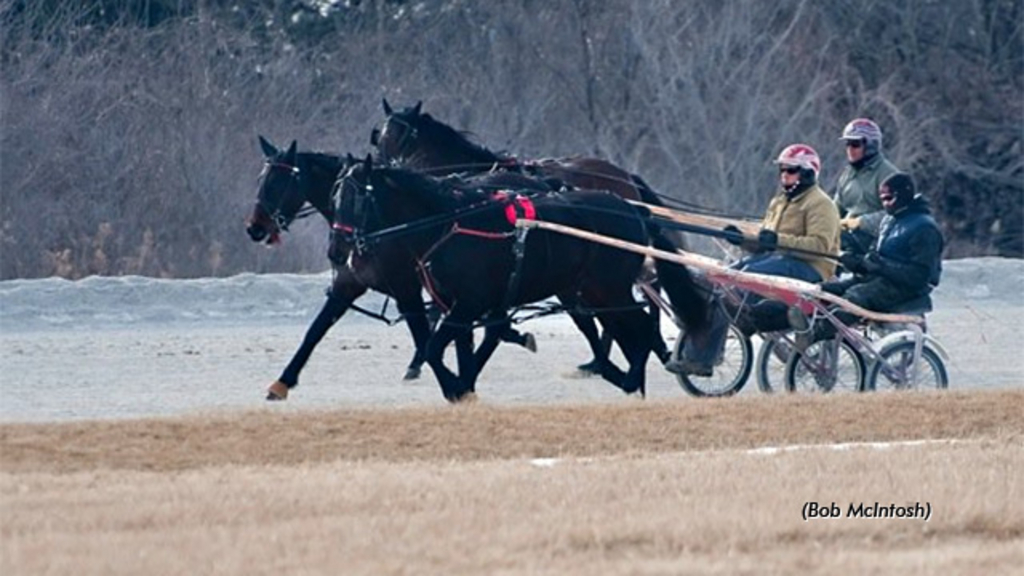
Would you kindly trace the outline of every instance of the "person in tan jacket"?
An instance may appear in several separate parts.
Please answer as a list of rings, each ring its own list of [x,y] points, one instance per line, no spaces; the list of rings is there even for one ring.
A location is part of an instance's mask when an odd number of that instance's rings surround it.
[[[780,186],[770,202],[756,239],[746,238],[736,227],[726,227],[726,240],[753,252],[732,266],[742,271],[794,278],[815,283],[831,279],[835,273],[835,259],[828,257],[838,255],[840,244],[840,219],[838,209],[818,184],[821,162],[816,150],[805,144],[794,144],[785,148],[777,158]],[[718,301],[709,306],[712,316],[707,330],[699,334],[687,334],[682,357],[665,365],[667,370],[700,376],[710,376],[725,344],[730,315],[744,333],[789,329],[784,303],[766,300],[752,294],[745,299],[745,310],[726,310]]]

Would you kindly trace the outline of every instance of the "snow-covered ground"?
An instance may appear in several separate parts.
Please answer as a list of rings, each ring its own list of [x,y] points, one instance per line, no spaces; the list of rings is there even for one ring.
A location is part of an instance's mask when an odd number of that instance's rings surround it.
[[[0,281],[0,421],[47,421],[154,416],[264,406],[263,389],[278,376],[322,303],[329,274],[310,275],[241,275],[225,279],[163,280],[138,277],[94,277],[74,282],[55,279]],[[948,365],[952,389],[1024,387],[1024,346],[1018,332],[1024,321],[1024,261],[992,258],[946,261],[942,285],[934,292],[935,310],[929,317],[929,329],[951,354]],[[400,380],[413,348],[404,324],[391,327],[350,312],[327,336],[314,355],[291,399],[277,409],[444,404],[429,368],[421,380],[409,384]],[[539,319],[522,326],[537,335],[540,350],[535,355],[514,346],[501,346],[476,387],[482,400],[495,403],[618,400],[622,394],[601,380],[573,378],[573,366],[587,359],[587,347],[566,317]],[[684,396],[672,376],[650,362],[648,391],[651,397]],[[366,308],[379,308],[384,300],[371,294],[359,302]],[[743,394],[758,394],[752,382]]]

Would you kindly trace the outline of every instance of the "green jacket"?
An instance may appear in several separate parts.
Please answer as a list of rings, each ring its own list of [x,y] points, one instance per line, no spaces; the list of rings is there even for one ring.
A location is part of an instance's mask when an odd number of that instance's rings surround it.
[[[882,153],[878,153],[859,168],[847,164],[839,176],[833,197],[842,217],[859,217],[861,220],[859,229],[877,238],[881,221],[885,214],[878,196],[878,190],[881,183],[891,175],[899,171]]]
[[[775,231],[778,235],[778,245],[782,248],[793,248],[829,254],[838,255],[840,244],[840,234],[839,213],[835,205],[819,186],[813,185],[793,199],[788,198],[785,191],[781,190],[771,199],[762,224],[763,228]],[[820,273],[822,278],[826,280],[834,276],[836,264],[833,260],[796,253],[792,256],[806,261]]]

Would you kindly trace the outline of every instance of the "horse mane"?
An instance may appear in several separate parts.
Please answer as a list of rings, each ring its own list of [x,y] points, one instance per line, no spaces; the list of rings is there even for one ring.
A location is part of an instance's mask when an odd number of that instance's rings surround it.
[[[471,157],[473,161],[484,163],[496,163],[508,161],[508,157],[497,153],[482,145],[473,142],[469,137],[470,133],[465,131],[460,131],[434,118],[428,113],[422,113],[415,118],[415,128],[423,133],[441,149],[457,149],[461,153]]]
[[[303,157],[306,161],[329,170],[333,168],[336,173],[346,160],[340,156],[318,151],[301,151],[297,155]]]
[[[431,177],[416,171],[397,167],[387,167],[383,168],[375,168],[374,172],[387,179],[393,188],[406,193],[413,193],[426,204],[438,210],[447,211],[453,210],[468,203],[483,200],[487,198],[485,194],[475,189],[463,187],[462,182],[457,179]]]

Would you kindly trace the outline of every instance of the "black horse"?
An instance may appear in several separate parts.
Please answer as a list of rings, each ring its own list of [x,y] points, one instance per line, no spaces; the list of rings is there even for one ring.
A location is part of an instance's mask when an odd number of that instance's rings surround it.
[[[603,159],[587,157],[550,158],[523,162],[511,156],[495,152],[470,140],[466,134],[422,112],[422,102],[396,112],[384,98],[382,102],[386,118],[382,128],[373,132],[370,142],[376,146],[381,161],[437,175],[456,173],[476,173],[498,169],[524,172],[546,180],[562,182],[567,186],[584,189],[609,191],[627,200],[636,200],[660,206],[664,205],[656,193],[639,177]],[[582,371],[600,373],[608,357],[609,338],[600,339],[592,320],[583,319],[581,329],[587,337],[594,354],[594,360],[578,366]],[[660,332],[660,321],[657,307],[651,304],[651,328],[654,339],[653,351],[663,363],[668,361],[670,354]],[[683,247],[681,235],[668,231],[665,236],[673,245],[672,250]]]
[[[340,243],[332,243],[331,257],[334,274],[326,302],[307,331],[302,343],[278,379],[270,387],[267,399],[285,399],[289,389],[297,385],[299,374],[317,345],[326,333],[368,288],[393,297],[414,339],[416,351],[406,370],[404,379],[418,379],[425,359],[425,348],[431,329],[413,259],[406,259],[404,267],[382,270],[366,268],[362,259],[348,259],[349,248]],[[285,151],[279,149],[261,136],[259,140],[266,159],[256,203],[248,219],[247,232],[253,241],[275,244],[296,218],[317,212],[329,223],[333,221],[333,205],[331,197],[338,176],[354,161],[351,156],[343,157],[317,152],[298,152],[295,140]],[[536,350],[532,335],[507,330],[501,334],[502,339]],[[530,185],[522,178],[516,177],[507,184],[517,186]],[[542,190],[549,189],[538,182]]]
[[[517,232],[513,223],[517,217],[533,217],[644,245],[671,249],[671,243],[659,233],[651,233],[639,211],[616,195],[603,191],[568,191],[524,197],[490,195],[401,168],[374,168],[368,159],[350,168],[341,182],[335,212],[335,240],[359,246],[359,256],[379,268],[389,268],[388,261],[401,253],[414,255],[425,284],[433,287],[447,313],[427,344],[427,360],[437,377],[445,398],[455,403],[474,391],[476,377],[505,324],[509,308],[557,296],[567,307],[584,308],[594,314],[621,349],[630,367],[624,372],[608,362],[601,375],[627,393],[645,392],[645,367],[653,339],[648,316],[633,298],[632,286],[642,270],[642,255],[542,230]],[[656,263],[670,300],[691,329],[701,329],[704,323],[705,301],[696,289],[685,267],[665,262]],[[496,330],[489,329],[480,350],[473,354],[472,328],[480,321],[490,318],[498,322]],[[443,351],[454,340],[457,346],[458,374],[444,366]]]

